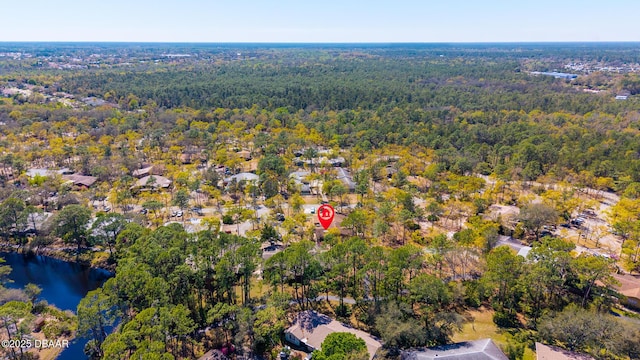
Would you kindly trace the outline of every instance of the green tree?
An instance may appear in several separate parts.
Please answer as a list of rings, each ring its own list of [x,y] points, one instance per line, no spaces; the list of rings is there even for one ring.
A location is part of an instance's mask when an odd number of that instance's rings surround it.
[[[143,208],[154,213],[154,214],[157,219],[158,215],[157,212],[162,209],[165,205],[161,202],[156,200],[147,200],[149,201],[145,201],[142,205]]]
[[[364,233],[367,226],[368,220],[365,212],[361,209],[357,209],[350,212],[344,219],[341,224],[342,227],[348,228],[352,230],[353,236],[364,236]]]
[[[76,257],[79,257],[82,246],[87,243],[88,234],[87,225],[91,217],[91,211],[84,206],[72,204],[65,207],[54,217],[53,222],[55,228],[54,232],[66,242],[71,243],[75,243],[77,246],[77,252]]]
[[[379,333],[386,347],[395,350],[414,347],[426,345],[426,338],[423,328],[418,320],[408,315],[409,309],[405,308],[403,303],[398,304],[391,302],[386,305],[375,319],[375,327]]]
[[[208,311],[207,316],[207,322],[211,324],[216,324],[224,329],[225,337],[225,343],[229,343],[234,337],[238,329],[237,316],[236,316],[240,308],[236,305],[231,305],[223,303],[217,303],[213,308]]]
[[[573,243],[557,238],[547,237],[534,244],[527,258],[528,264],[520,281],[523,292],[523,298],[526,312],[534,318],[534,323],[546,308],[559,311],[568,301],[567,295],[570,289],[568,285],[575,277],[573,267],[574,261],[570,253],[575,247]]]
[[[179,207],[183,211],[189,206],[189,202],[190,198],[188,191],[185,189],[179,189],[175,194],[173,199],[172,204]]]
[[[103,356],[101,347],[108,334],[107,331],[109,327],[113,326],[118,317],[117,307],[111,295],[105,294],[102,288],[91,291],[81,300],[77,307],[78,325],[78,335],[92,340],[85,348],[85,353],[99,357]]]
[[[26,206],[24,200],[12,196],[4,200],[0,206],[0,228],[4,237],[8,239],[11,236],[15,236],[21,233],[26,228],[27,222],[27,213],[25,212]]]
[[[303,154],[303,157],[309,161],[309,166],[313,173],[314,170],[315,172],[315,167],[314,160],[318,155],[318,152],[315,147],[310,147],[306,148]]]
[[[96,217],[91,229],[93,238],[97,240],[98,243],[107,245],[111,256],[113,255],[113,247],[115,246],[118,235],[123,231],[127,223],[127,221],[122,214],[114,213],[99,213]]]
[[[338,309],[336,311],[337,315],[342,316],[346,316],[347,314],[344,300],[349,283],[349,264],[347,256],[348,248],[345,243],[338,243],[331,247],[328,251],[323,254],[323,258],[324,262],[323,267],[327,276],[327,282],[328,288],[336,292],[339,299]]]
[[[238,267],[238,273],[242,279],[243,301],[245,305],[249,302],[252,275],[257,268],[260,247],[255,241],[248,239],[243,239],[235,254]]]
[[[335,332],[328,335],[322,343],[321,346],[321,350],[314,351],[313,356],[314,359],[325,360],[349,359],[352,360],[366,360],[370,357],[367,352],[366,344],[364,340],[355,336],[354,334],[345,332]]]
[[[1,265],[2,264],[6,262],[4,259],[0,258],[0,288],[1,287],[5,286],[8,282],[9,283],[14,281],[9,278],[10,273],[11,274],[12,270],[11,266],[7,265]]]
[[[579,282],[579,288],[583,291],[582,306],[585,307],[593,289],[597,282],[600,282],[606,286],[614,284],[616,282],[611,275],[613,268],[614,260],[600,256],[588,255],[583,254],[574,260],[574,268],[578,276]]]
[[[257,311],[255,315],[255,320],[253,326],[255,333],[255,341],[254,348],[258,354],[264,354],[279,344],[287,325],[284,311],[273,306],[269,306],[264,309]]]
[[[550,314],[542,318],[538,327],[540,336],[549,344],[560,345],[565,347],[572,351],[585,351],[589,349],[595,350],[604,348],[610,339],[612,339],[619,330],[619,327],[611,316],[582,309],[576,306],[569,306],[559,314]]]
[[[539,240],[539,234],[543,227],[544,226],[554,224],[558,221],[558,215],[555,209],[551,206],[541,203],[531,203],[521,207],[519,217],[526,229],[535,235],[536,241]]]
[[[280,240],[280,236],[276,229],[270,225],[266,224],[262,230],[260,239],[262,243],[267,242],[268,242],[272,244]]]
[[[434,276],[426,274],[421,274],[413,278],[409,286],[411,301],[419,306],[427,343],[431,345],[436,344],[443,344],[448,342],[453,334],[454,330],[459,329],[461,324],[461,319],[457,314],[447,311],[452,299],[452,295],[450,289],[445,285],[443,281]]]
[[[289,278],[287,259],[285,252],[277,252],[266,261],[264,267],[264,279],[270,284],[274,287],[274,291],[277,291],[279,284],[280,288],[280,292],[284,292],[284,285],[288,282]]]
[[[522,269],[524,259],[516,254],[507,246],[499,246],[491,251],[487,256],[487,270],[485,274],[486,279],[495,286],[495,292],[493,298],[499,311],[505,308],[513,311],[519,295],[517,285]]]
[[[321,270],[320,264],[316,258],[311,254],[314,244],[309,241],[301,241],[295,243],[284,250],[286,262],[287,270],[291,279],[293,279],[294,295],[297,302],[305,309],[311,298],[315,298],[315,294],[311,293],[311,288],[312,282],[318,278]]]
[[[282,177],[286,176],[286,169],[285,162],[283,158],[279,156],[271,154],[269,154],[261,158],[258,164],[258,174],[265,174],[278,177]]]
[[[35,284],[31,283],[30,283],[25,286],[24,291],[27,296],[32,303],[35,303],[35,301],[41,293],[42,292],[42,288],[41,288]]]

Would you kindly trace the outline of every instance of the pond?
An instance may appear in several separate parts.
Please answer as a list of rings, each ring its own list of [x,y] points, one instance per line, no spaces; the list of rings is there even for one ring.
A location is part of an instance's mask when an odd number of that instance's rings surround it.
[[[106,270],[93,269],[73,263],[67,262],[44,256],[26,256],[15,253],[0,253],[0,258],[4,259],[13,269],[9,277],[14,282],[7,285],[11,288],[22,288],[29,283],[34,283],[43,289],[38,299],[44,299],[49,303],[63,310],[71,310],[75,312],[79,302],[88,292],[101,286],[112,274]],[[61,353],[58,359],[63,360],[85,359],[86,357],[83,352],[87,339],[75,339],[68,348]]]

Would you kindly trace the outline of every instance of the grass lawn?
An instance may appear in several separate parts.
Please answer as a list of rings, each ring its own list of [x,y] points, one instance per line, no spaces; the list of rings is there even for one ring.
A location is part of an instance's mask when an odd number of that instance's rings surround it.
[[[322,200],[322,198],[315,195],[304,195],[302,197],[306,205],[307,204],[320,204]]]
[[[506,332],[499,329],[493,321],[494,310],[490,310],[482,309],[478,311],[469,311],[467,314],[468,321],[463,326],[462,330],[454,335],[452,339],[454,342],[458,342],[488,338],[491,338],[498,346],[502,347],[506,346],[510,335]],[[524,360],[535,360],[536,356],[534,351],[526,347],[525,349]]]

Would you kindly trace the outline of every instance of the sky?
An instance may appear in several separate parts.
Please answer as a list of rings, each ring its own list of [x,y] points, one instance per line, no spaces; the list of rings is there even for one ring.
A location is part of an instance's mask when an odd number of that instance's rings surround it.
[[[0,0],[0,11],[3,15],[0,30],[0,41],[95,41],[138,42],[317,42],[323,43],[342,42],[533,42],[584,41],[640,41],[640,30],[637,26],[640,4],[638,0],[401,0],[327,0],[321,1],[297,0],[82,0]]]

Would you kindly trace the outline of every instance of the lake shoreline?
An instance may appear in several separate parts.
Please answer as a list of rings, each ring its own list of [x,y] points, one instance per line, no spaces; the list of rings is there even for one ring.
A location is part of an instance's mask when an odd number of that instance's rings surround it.
[[[108,264],[104,262],[97,264],[84,260],[77,261],[75,253],[68,253],[66,248],[50,247],[41,247],[36,251],[32,248],[10,244],[2,243],[4,244],[0,244],[0,252],[13,253],[22,255],[27,257],[32,256],[44,256],[71,263],[97,270],[105,271],[115,275],[116,263]],[[82,253],[84,254],[94,251],[89,249]]]
[[[42,290],[37,300],[45,300],[49,306],[53,306],[62,313],[69,312],[76,313],[78,305],[88,292],[96,289],[103,285],[114,273],[106,269],[71,260],[66,256],[50,256],[51,251],[30,252],[10,246],[0,246],[0,257],[5,260],[4,265],[11,266],[11,272],[7,277],[12,281],[6,285],[8,289],[23,289],[28,284],[37,284]],[[47,359],[70,360],[85,359],[84,347],[89,339],[80,337],[75,333],[70,337],[56,337],[52,339],[43,338],[39,340],[68,340],[69,347],[62,347],[36,348],[35,352]],[[37,339],[40,335],[33,335]]]

